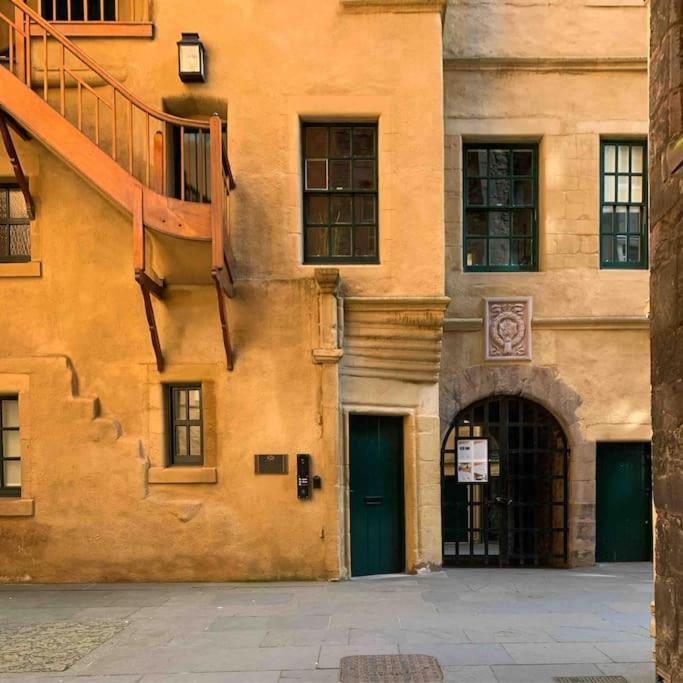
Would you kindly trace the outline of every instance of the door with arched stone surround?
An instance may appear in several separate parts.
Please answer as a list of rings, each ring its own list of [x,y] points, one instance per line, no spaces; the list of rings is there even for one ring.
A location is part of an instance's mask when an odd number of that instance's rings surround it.
[[[568,559],[568,474],[569,452],[567,439],[559,423],[549,411],[533,401],[517,396],[493,396],[477,402],[459,412],[452,421],[442,443],[441,460],[443,564],[470,564],[528,566],[564,566]]]

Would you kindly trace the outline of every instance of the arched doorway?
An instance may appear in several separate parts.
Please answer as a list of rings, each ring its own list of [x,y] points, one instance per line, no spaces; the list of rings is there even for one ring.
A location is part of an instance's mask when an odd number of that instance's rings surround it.
[[[562,427],[546,409],[533,401],[517,396],[492,396],[473,404],[459,412],[451,423],[442,444],[441,461],[443,564],[476,564],[508,566],[565,566],[568,559],[568,443]]]

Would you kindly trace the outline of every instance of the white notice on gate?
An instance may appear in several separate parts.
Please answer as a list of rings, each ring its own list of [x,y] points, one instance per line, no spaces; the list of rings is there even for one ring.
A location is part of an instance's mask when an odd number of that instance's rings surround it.
[[[488,481],[488,441],[485,439],[466,439],[457,441],[458,465],[458,483],[483,483]]]

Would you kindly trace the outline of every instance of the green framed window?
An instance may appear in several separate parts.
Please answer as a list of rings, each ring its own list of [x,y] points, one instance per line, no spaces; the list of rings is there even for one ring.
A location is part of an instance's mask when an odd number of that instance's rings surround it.
[[[600,226],[600,268],[644,269],[648,267],[647,173],[647,143],[643,140],[601,140],[601,203]]]
[[[21,458],[18,396],[5,396],[0,398],[0,496],[7,497],[19,497],[21,493]]]
[[[179,384],[167,386],[167,392],[168,434],[167,441],[168,461],[169,465],[203,465],[203,408],[202,387],[198,384]]]
[[[23,194],[17,185],[11,184],[0,184],[0,262],[29,262],[31,257],[31,227],[26,204]]]
[[[482,144],[464,144],[463,156],[464,160],[463,262],[465,271],[536,271],[538,267],[538,144]]]
[[[303,160],[304,259],[304,263],[378,263],[378,190],[377,125],[370,123],[302,123]]]

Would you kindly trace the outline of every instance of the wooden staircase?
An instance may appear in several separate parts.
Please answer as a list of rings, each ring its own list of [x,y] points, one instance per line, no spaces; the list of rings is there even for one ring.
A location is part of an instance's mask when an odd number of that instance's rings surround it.
[[[0,130],[24,129],[63,160],[117,206],[132,217],[134,237],[134,273],[142,293],[151,339],[159,371],[163,371],[164,363],[151,297],[163,299],[165,283],[147,270],[146,230],[150,230],[177,238],[211,243],[211,279],[215,286],[228,370],[234,367],[224,296],[233,297],[235,264],[229,240],[229,198],[235,184],[230,167],[220,118],[215,114],[207,122],[180,118],[148,106],[21,0],[0,0]],[[188,133],[198,138],[203,155],[193,195],[205,199],[201,202],[188,200],[184,138]],[[181,140],[179,159],[171,160],[168,152],[174,139]],[[15,152],[12,161],[16,173],[22,171]],[[179,167],[180,182],[174,187],[175,165]],[[10,158],[14,146],[3,135]]]

